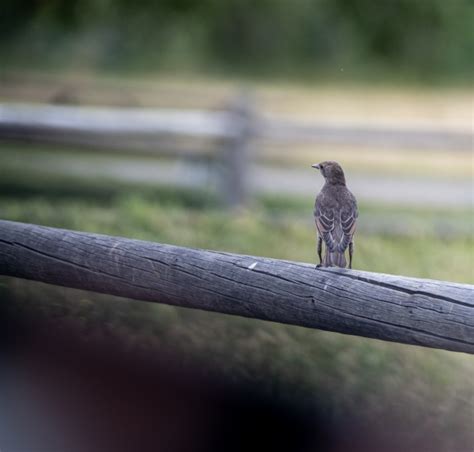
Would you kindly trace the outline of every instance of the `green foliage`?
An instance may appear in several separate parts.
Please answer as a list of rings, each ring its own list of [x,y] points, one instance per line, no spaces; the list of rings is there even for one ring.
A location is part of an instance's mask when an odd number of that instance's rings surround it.
[[[226,71],[234,74],[296,76],[320,74],[345,79],[341,67],[350,78],[376,78],[383,75],[392,79],[409,77],[436,80],[447,77],[469,80],[473,70],[472,52],[474,48],[471,26],[474,16],[474,6],[470,0],[443,1],[382,0],[375,3],[367,0],[268,0],[256,2],[248,0],[187,0],[154,2],[149,0],[135,1],[128,0],[95,2],[91,0],[43,2],[7,0],[2,3],[0,19],[0,56],[11,65],[24,64],[66,66],[130,70],[172,70],[181,69]]]

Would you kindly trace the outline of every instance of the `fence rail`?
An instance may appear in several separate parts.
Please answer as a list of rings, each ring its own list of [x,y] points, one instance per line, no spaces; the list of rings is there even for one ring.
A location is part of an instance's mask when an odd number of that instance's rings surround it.
[[[49,133],[55,134],[62,133],[64,141],[74,141],[77,135],[83,133],[107,135],[141,137],[149,140],[149,145],[156,148],[156,138],[166,134],[171,134],[218,139],[231,139],[239,136],[247,130],[246,118],[241,111],[251,111],[251,96],[245,95],[237,98],[236,103],[240,111],[236,113],[235,104],[231,104],[229,110],[216,111],[198,110],[116,108],[30,104],[0,104],[0,137],[42,139],[46,138]],[[254,137],[277,143],[295,142],[365,146],[375,146],[379,148],[404,148],[456,150],[471,151],[474,135],[468,132],[433,129],[424,129],[367,127],[304,122],[267,116],[258,116],[253,112],[253,127]],[[245,104],[248,99],[249,105]]]
[[[135,299],[206,310],[403,343],[469,353],[474,353],[474,286],[454,283],[341,269],[316,269],[314,265],[267,258],[193,249],[116,237],[65,230],[0,220],[0,274],[69,287],[111,294]]]
[[[472,150],[473,135],[467,132],[432,129],[419,129],[388,127],[368,127],[351,125],[319,124],[298,121],[275,119],[267,119],[263,124],[261,136],[271,141],[286,143],[310,143],[328,145],[360,146],[375,147],[380,150],[387,149],[414,149],[445,150],[468,151]]]

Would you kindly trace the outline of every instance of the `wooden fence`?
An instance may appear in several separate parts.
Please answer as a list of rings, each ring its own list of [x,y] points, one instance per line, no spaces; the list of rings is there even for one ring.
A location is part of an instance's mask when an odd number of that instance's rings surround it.
[[[52,228],[0,220],[0,274],[69,287],[111,294],[135,299],[206,310],[403,343],[469,353],[474,353],[474,286],[463,284],[405,277],[334,268],[317,268],[313,265],[267,258],[193,249],[136,240]]]
[[[66,144],[111,150],[129,150],[167,156],[190,158],[210,158],[209,153],[201,154],[193,149],[197,139],[214,141],[219,151],[210,156],[217,164],[220,183],[219,191],[227,205],[231,207],[242,204],[247,200],[251,157],[256,154],[252,151],[256,141],[273,144],[306,143],[330,145],[372,146],[378,149],[395,148],[472,151],[472,133],[455,132],[447,130],[424,130],[385,128],[369,128],[308,123],[259,115],[251,94],[245,91],[228,105],[228,109],[212,111],[193,110],[114,108],[29,104],[0,104],[0,139],[31,141]],[[176,137],[186,137],[192,140],[184,145],[177,145]]]

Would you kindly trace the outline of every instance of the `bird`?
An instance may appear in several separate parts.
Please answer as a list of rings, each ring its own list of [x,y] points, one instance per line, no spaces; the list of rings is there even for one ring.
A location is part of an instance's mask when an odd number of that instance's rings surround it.
[[[358,214],[358,210],[356,198],[347,187],[344,173],[342,168],[336,161],[325,161],[311,166],[318,170],[325,179],[325,184],[315,199],[314,216],[317,232],[317,253],[320,261],[317,267],[328,267],[335,266],[345,268],[347,264],[345,253],[347,248],[349,253],[349,266],[351,270],[354,247],[354,236]],[[323,241],[325,245],[325,254],[322,258],[322,245]]]

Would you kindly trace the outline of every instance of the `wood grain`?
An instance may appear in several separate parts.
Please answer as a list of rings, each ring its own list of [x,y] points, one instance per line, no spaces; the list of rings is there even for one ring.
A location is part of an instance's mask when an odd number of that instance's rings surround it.
[[[473,286],[455,283],[342,269],[316,269],[314,265],[274,259],[195,249],[0,220],[0,274],[58,285],[111,294],[135,299],[206,310],[403,343],[469,353],[474,353],[474,313]]]

